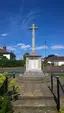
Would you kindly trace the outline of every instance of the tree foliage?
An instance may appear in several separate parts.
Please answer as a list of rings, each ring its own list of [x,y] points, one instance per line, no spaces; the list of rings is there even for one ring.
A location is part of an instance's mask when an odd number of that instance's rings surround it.
[[[13,113],[13,111],[11,101],[10,101],[8,96],[3,96],[5,97],[0,96],[0,105],[1,105],[0,109],[0,113]]]
[[[51,57],[57,56],[53,54],[50,55],[48,55],[48,58]]]
[[[9,83],[9,87],[8,85],[9,90],[13,90],[13,86],[15,85],[16,81],[16,79],[12,79]]]
[[[9,74],[6,72],[2,74],[0,74],[0,86],[2,86],[6,78],[6,76]]]
[[[8,96],[4,96],[3,93],[5,89],[5,87],[1,87],[4,85],[6,78],[8,74],[6,71],[4,74],[0,74],[0,113],[13,113],[12,105],[10,100]]]
[[[26,63],[26,56],[30,54],[27,52],[23,55],[24,63]]]

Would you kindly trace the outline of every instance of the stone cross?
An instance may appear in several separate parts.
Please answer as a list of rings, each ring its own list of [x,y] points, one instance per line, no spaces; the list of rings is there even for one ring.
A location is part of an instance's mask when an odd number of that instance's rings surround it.
[[[38,28],[37,26],[36,28],[33,22],[32,27],[29,27],[30,30],[32,30],[32,53],[35,53],[35,30],[39,29]]]

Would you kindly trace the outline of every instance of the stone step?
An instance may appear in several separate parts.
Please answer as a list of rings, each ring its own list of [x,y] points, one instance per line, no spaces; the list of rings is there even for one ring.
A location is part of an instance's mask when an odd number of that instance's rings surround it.
[[[14,113],[57,113],[56,107],[54,106],[46,106],[42,105],[38,106],[25,106],[18,105],[14,106]]]
[[[13,107],[14,109],[14,113],[19,113],[17,112],[23,113],[56,113],[56,105],[52,97],[50,98],[46,97],[48,98],[44,97],[46,98],[42,97],[31,97],[25,96],[27,97],[21,97],[21,100],[19,100],[12,102]],[[52,112],[47,112],[50,111]],[[54,111],[55,112],[53,112],[53,111]]]
[[[41,85],[37,84],[33,85],[35,84],[32,85],[32,84],[25,83],[27,84],[21,84],[19,92],[21,96],[30,96],[28,97],[33,96],[38,96],[36,97],[40,96],[53,97],[53,96],[50,90],[48,89],[50,88],[45,87],[45,89],[42,87],[44,87],[44,83],[43,85],[39,84]]]
[[[53,99],[49,100],[51,99],[44,99],[46,100],[42,99],[44,100],[40,99],[21,99],[23,100],[18,100],[14,102],[12,102],[13,105],[18,106],[18,105],[25,106],[56,106],[56,105]]]
[[[58,113],[57,110],[53,110],[55,109],[51,110],[53,109],[49,110],[51,109],[45,110],[47,108],[43,109],[41,109],[37,108],[39,109],[35,108],[37,109],[29,108],[30,109],[26,108],[27,109],[24,108],[22,109],[15,109],[14,113]]]
[[[19,95],[18,98],[18,100],[30,100],[28,99],[33,100],[37,100],[38,98],[38,100],[42,99],[43,101],[43,99],[48,100],[54,100],[54,97],[52,96],[42,96],[44,95],[40,96],[25,96]]]
[[[41,71],[25,71],[24,75],[22,76],[27,77],[43,77],[44,79],[44,73]]]
[[[48,76],[43,77],[45,78],[41,77],[27,77],[21,76],[23,77],[19,76],[16,76],[17,80],[24,80],[28,81],[29,80],[36,81],[41,80],[41,81],[45,80],[49,80],[51,78]]]
[[[20,87],[19,92],[20,94],[17,101],[14,101],[12,102],[14,110],[14,113],[57,113],[56,106],[55,102],[54,101],[53,94],[52,96],[51,92],[48,87],[49,78],[47,77],[42,78],[44,77],[21,77],[21,76],[17,78],[17,82],[16,86],[17,85]]]

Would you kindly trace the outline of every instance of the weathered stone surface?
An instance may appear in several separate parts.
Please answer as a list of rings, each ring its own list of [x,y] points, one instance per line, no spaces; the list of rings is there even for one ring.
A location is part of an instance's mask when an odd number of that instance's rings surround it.
[[[23,76],[28,77],[45,77],[44,73],[41,71],[26,71]]]
[[[14,107],[14,113],[19,113],[17,112],[24,113],[57,113],[56,106],[55,102],[54,101],[53,96],[48,88],[49,80],[48,82],[48,77],[45,77],[44,81],[43,78],[44,77],[19,77],[17,78],[17,82],[16,86],[17,84],[20,88],[19,92],[20,94],[20,95],[17,101],[12,102],[12,103]]]

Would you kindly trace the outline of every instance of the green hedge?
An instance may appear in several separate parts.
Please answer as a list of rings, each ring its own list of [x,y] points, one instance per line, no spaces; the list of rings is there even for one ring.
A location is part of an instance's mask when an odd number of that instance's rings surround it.
[[[23,60],[10,60],[2,59],[4,60],[0,59],[0,67],[3,67],[1,68],[6,67],[24,67],[25,61]]]

